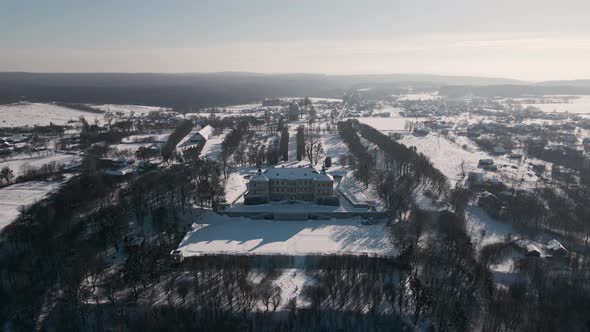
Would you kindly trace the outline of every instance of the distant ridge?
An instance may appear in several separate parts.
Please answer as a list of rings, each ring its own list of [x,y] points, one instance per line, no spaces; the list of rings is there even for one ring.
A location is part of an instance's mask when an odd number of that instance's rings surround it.
[[[241,72],[197,73],[39,73],[17,72],[0,72],[0,103],[9,103],[21,101],[83,103],[108,104],[133,104],[171,107],[181,111],[204,107],[232,105],[259,101],[263,99],[288,96],[297,97],[325,97],[340,98],[351,89],[371,88],[371,93],[385,95],[395,92],[404,92],[410,87],[417,91],[431,91],[440,90],[441,94],[451,96],[499,96],[514,97],[526,95],[553,94],[590,94],[590,80],[528,82],[504,78],[489,77],[413,74],[353,75],[337,75],[294,73],[282,73],[272,74]]]
[[[336,84],[349,85],[368,83],[375,83],[380,84],[387,83],[391,84],[400,83],[426,83],[440,85],[483,85],[506,84],[531,84],[528,82],[506,78],[488,77],[419,74],[406,74],[336,75],[305,73],[278,73],[274,74],[247,72],[184,73],[42,73],[20,72],[0,72],[0,82],[10,82],[14,84],[29,83],[33,80],[37,83],[49,84],[80,83],[90,84],[95,83],[102,83],[106,80],[117,83],[131,82],[148,79],[156,80],[162,83],[181,83],[187,80],[198,80],[208,78],[234,78],[238,79],[251,78],[280,78],[321,79]]]
[[[545,81],[537,83],[537,85],[544,86],[562,86],[579,87],[590,88],[590,79],[583,79],[579,80],[561,80]]]

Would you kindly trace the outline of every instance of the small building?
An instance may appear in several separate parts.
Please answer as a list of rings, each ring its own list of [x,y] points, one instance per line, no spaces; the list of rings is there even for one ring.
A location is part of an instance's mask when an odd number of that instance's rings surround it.
[[[4,154],[8,154],[12,153],[15,149],[14,145],[0,139],[0,155]]]
[[[427,136],[430,132],[430,130],[426,128],[419,128],[414,130],[414,135],[419,136]]]
[[[534,172],[538,174],[543,174],[545,172],[546,168],[545,164],[532,164],[532,167],[531,165],[533,172]]]
[[[480,183],[484,181],[484,173],[478,172],[469,172],[468,175],[468,180],[471,184],[475,184]]]
[[[541,251],[536,245],[532,244],[528,244],[525,246],[526,256],[533,257],[540,257],[541,255]]]
[[[200,132],[200,131],[194,130],[188,134],[178,143],[176,147],[177,151],[183,152],[184,151],[191,148],[195,147],[199,145],[204,145],[206,141],[206,139]]]
[[[134,160],[123,158],[101,158],[98,165],[102,169],[104,169],[104,174],[111,176],[126,176],[134,173],[134,168],[133,166]]]
[[[206,140],[210,138],[213,132],[213,127],[210,125],[206,125],[206,126],[199,130],[198,133]]]
[[[480,193],[477,203],[477,205],[487,212],[490,215],[495,217],[499,215],[502,206],[501,201],[498,197],[491,193],[486,191]]]
[[[498,193],[497,197],[504,203],[511,201],[514,196],[514,195],[512,192],[508,191],[503,191],[499,193]]]
[[[494,165],[494,160],[492,159],[480,159],[478,163],[478,167],[484,167]]]
[[[501,146],[494,146],[493,149],[493,153],[499,155],[505,154],[506,152],[505,148]]]
[[[552,240],[547,243],[547,248],[552,254],[560,256],[566,255],[568,252],[562,244],[555,239]]]

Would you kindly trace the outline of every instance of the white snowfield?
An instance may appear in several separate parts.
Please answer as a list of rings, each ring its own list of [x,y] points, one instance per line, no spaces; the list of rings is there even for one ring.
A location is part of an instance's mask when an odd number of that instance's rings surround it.
[[[437,92],[435,93],[415,93],[405,94],[399,95],[398,100],[432,100],[439,99],[440,97]]]
[[[567,112],[577,114],[590,114],[590,95],[584,95],[582,96],[576,96],[567,102],[561,102],[541,104],[540,103],[532,104],[523,104],[522,107],[532,106],[536,107],[540,109],[544,112],[552,113],[553,112]],[[562,100],[564,96],[545,96],[549,99],[553,99],[551,97],[558,100]]]
[[[290,255],[294,256],[344,254],[355,255],[392,256],[397,255],[397,251],[389,239],[389,231],[383,223],[371,225],[362,225],[359,219],[287,221],[259,220],[223,216],[212,213],[207,213],[199,218],[193,226],[193,230],[187,233],[178,248],[182,253],[184,257],[213,254],[258,255]]]
[[[503,223],[492,218],[483,210],[477,206],[469,205],[466,209],[466,226],[468,235],[470,236],[476,248],[479,249],[487,245],[502,242],[510,235],[515,233],[515,231],[509,223]]]
[[[31,181],[12,185],[0,189],[0,230],[15,220],[19,215],[19,207],[31,205],[44,198],[49,194],[59,188],[63,181]]]
[[[365,117],[355,118],[360,122],[366,124],[380,131],[388,132],[401,131],[407,131],[406,124],[413,122],[421,122],[429,119],[425,117],[407,117],[395,116],[387,118],[373,117]]]
[[[95,119],[101,120],[104,114],[85,112],[52,104],[34,103],[17,103],[19,104],[0,105],[0,127],[16,127],[42,125],[48,125],[51,123],[58,125],[65,125],[69,120],[77,121],[83,116],[89,123],[93,123]]]
[[[88,105],[96,108],[106,112],[129,114],[132,112],[137,115],[143,114],[146,115],[153,111],[170,111],[170,109],[162,107],[156,106],[132,105],[105,104],[101,105]]]
[[[131,143],[138,143],[143,141],[147,142],[160,143],[166,143],[171,133],[169,132],[167,133],[159,133],[149,134],[133,135],[129,136],[122,139],[121,142],[126,144]]]
[[[7,166],[13,171],[15,177],[22,175],[25,168],[31,168],[36,169],[46,164],[54,162],[59,165],[70,166],[79,164],[83,160],[81,156],[56,152],[58,153],[48,152],[37,152],[29,154],[22,153],[11,155],[6,158],[0,159],[0,168]]]

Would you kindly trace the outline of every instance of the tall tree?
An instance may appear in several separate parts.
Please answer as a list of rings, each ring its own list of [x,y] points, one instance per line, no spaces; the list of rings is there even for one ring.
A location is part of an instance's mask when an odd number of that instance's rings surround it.
[[[288,157],[289,139],[289,134],[288,127],[283,127],[281,136],[280,145],[280,152],[283,161],[288,161]]]
[[[7,166],[4,166],[0,171],[0,179],[4,180],[7,184],[11,182],[11,181],[14,177],[13,171]]]
[[[301,125],[299,128],[298,126],[296,140],[297,145],[296,150],[297,160],[300,161],[305,157],[305,136],[304,129]]]
[[[279,119],[278,120],[277,132],[282,132],[282,131],[284,127],[284,120],[283,115],[280,115]]]

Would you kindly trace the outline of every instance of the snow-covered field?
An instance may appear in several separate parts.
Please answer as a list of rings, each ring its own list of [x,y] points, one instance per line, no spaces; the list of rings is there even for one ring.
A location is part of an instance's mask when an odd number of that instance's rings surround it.
[[[233,203],[245,193],[246,189],[247,189],[246,185],[247,181],[243,176],[255,174],[256,170],[255,168],[248,168],[242,169],[242,168],[235,172],[230,174],[229,178],[225,180],[225,195],[227,203]]]
[[[520,186],[526,186],[537,181],[537,176],[530,172],[528,168],[528,162],[543,163],[542,161],[530,158],[525,161],[520,160],[510,159],[504,156],[493,156],[484,151],[478,150],[476,145],[468,139],[464,137],[456,137],[456,142],[453,142],[441,135],[436,133],[431,133],[425,136],[405,135],[398,141],[407,146],[415,146],[418,152],[422,153],[429,157],[435,167],[439,170],[452,181],[459,181],[471,171],[484,172],[488,178],[495,178],[511,182],[515,185]],[[479,159],[493,159],[498,168],[498,172],[486,172],[477,167]],[[468,149],[463,149],[464,145]]]
[[[133,154],[141,147],[150,147],[155,145],[159,145],[161,143],[130,143],[126,144],[120,144],[114,145],[114,148],[120,151],[126,151]]]
[[[154,142],[165,143],[168,139],[171,133],[169,132],[167,133],[151,134],[133,135],[126,137],[121,140],[122,143],[135,143],[145,141]]]
[[[469,205],[466,210],[467,232],[470,236],[475,246],[479,249],[484,246],[495,243],[502,242],[509,235],[514,233],[514,229],[510,224],[497,221],[488,215],[485,211],[478,207]]]
[[[427,118],[398,117],[381,118],[375,117],[360,117],[362,118],[357,118],[359,121],[373,127],[378,130],[387,132],[392,131],[403,131],[407,130],[406,124],[410,122],[419,122],[427,120]]]
[[[155,111],[170,111],[169,109],[161,107],[155,106],[131,105],[106,104],[105,104],[101,105],[89,105],[106,112],[107,111],[115,113],[131,114],[132,112],[137,115],[143,114],[146,115],[150,112]]]
[[[540,109],[544,112],[566,112],[580,114],[590,114],[590,96],[585,95],[583,96],[577,96],[580,98],[572,98],[569,103],[550,103],[542,104],[538,103],[532,104],[523,104],[523,107],[532,106],[536,107]],[[565,96],[547,96],[548,98],[555,97],[559,97],[563,98]]]
[[[193,230],[188,233],[181,242],[178,248],[185,257],[197,255],[212,254],[267,255],[271,254],[300,256],[309,255],[348,254],[355,255],[366,254],[384,256],[396,255],[397,251],[389,241],[389,232],[384,224],[364,225],[357,219],[332,220],[322,221],[317,220],[293,221],[257,220],[223,216],[212,213],[208,213],[200,217],[193,226]]]
[[[372,184],[369,185],[369,188],[365,188],[365,187],[362,183],[355,179],[352,171],[348,170],[345,176],[341,180],[338,187],[339,191],[348,196],[348,197],[352,196],[356,199],[356,203],[365,203],[369,204],[379,210],[381,210],[384,206],[384,204],[374,189]]]
[[[418,152],[422,153],[429,157],[435,167],[451,180],[461,180],[462,176],[461,165],[464,165],[465,174],[470,171],[476,171],[479,159],[491,158],[487,153],[479,151],[469,151],[443,137],[431,133],[426,136],[405,135],[398,141],[408,147],[415,146]]]
[[[44,152],[36,152],[29,154],[21,153],[10,156],[6,158],[0,159],[0,168],[7,166],[13,171],[15,177],[22,175],[25,168],[38,168],[45,164],[53,162],[66,166],[73,165],[80,163],[82,159],[80,156],[62,153]]]
[[[214,160],[218,160],[219,156],[221,152],[221,144],[223,140],[229,131],[217,136],[213,136],[206,140],[206,142],[201,152],[200,156],[207,159]]]
[[[247,104],[235,105],[223,107],[222,108],[228,111],[233,112],[237,112],[250,109],[261,107],[263,105],[260,103],[255,103],[251,104]]]
[[[409,94],[404,94],[399,96],[398,100],[432,100],[440,98],[440,96],[436,93],[413,93]]]
[[[104,115],[96,113],[85,112],[51,104],[35,103],[17,103],[19,104],[0,105],[0,127],[15,127],[41,125],[48,125],[51,123],[59,125],[63,125],[72,120],[76,121],[83,116],[89,122],[94,122],[96,119],[101,120]]]
[[[11,185],[0,189],[0,229],[3,229],[7,225],[14,221],[19,216],[19,207],[31,205],[44,198],[50,193],[58,189],[59,187],[64,181],[31,181]]]

